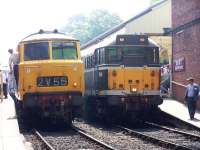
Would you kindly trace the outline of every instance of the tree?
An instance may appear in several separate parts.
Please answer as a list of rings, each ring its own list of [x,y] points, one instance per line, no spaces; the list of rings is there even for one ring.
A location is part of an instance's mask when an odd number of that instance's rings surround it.
[[[88,14],[82,14],[74,16],[70,18],[65,26],[61,30],[61,31],[71,35],[81,41],[81,44],[83,44],[87,42],[100,34],[113,27],[121,23],[122,22],[122,18],[121,20],[120,17],[105,10],[95,10]]]

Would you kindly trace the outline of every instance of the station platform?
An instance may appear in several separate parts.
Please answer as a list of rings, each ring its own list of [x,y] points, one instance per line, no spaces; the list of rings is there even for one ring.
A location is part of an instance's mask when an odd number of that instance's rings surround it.
[[[200,128],[200,112],[198,111],[196,111],[194,118],[194,120],[190,120],[189,114],[188,111],[187,105],[179,102],[175,100],[171,99],[164,99],[163,104],[159,106],[161,110],[173,116],[191,124],[199,128]]]
[[[11,97],[7,98],[9,99],[3,99],[3,101],[2,103],[0,99],[0,150],[25,150],[24,138],[22,134],[20,134],[19,129],[18,122],[16,118],[14,103]]]

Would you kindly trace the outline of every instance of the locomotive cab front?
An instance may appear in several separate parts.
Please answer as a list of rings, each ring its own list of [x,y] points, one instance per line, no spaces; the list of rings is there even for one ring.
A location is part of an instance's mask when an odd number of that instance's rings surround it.
[[[85,64],[86,102],[86,114],[97,114],[96,116],[109,119],[114,117],[118,118],[126,118],[123,116],[139,116],[143,114],[147,115],[149,111],[157,110],[158,105],[162,104],[162,99],[160,96],[160,75],[159,52],[159,47],[148,39],[148,36],[144,35],[117,35],[116,41],[109,45],[103,47],[99,47],[92,51],[88,47],[88,54],[87,49],[82,52],[83,57]],[[114,115],[118,113],[118,116]]]
[[[83,64],[80,57],[80,44],[78,40],[69,37],[63,34],[59,33],[44,32],[32,35],[26,38],[19,43],[20,54],[19,77],[19,89],[20,99],[22,100],[23,108],[25,111],[24,113],[33,112],[41,117],[61,118],[70,123],[74,115],[73,113],[75,108],[81,104],[81,97],[84,93],[83,68]]]

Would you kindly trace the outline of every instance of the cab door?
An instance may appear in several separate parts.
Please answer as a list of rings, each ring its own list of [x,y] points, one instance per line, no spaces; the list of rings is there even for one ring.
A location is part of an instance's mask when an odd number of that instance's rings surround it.
[[[105,52],[104,48],[99,48],[101,49],[96,49],[94,54],[95,56],[95,61],[94,72],[95,88],[97,91],[106,90],[108,89],[108,68],[106,64],[105,63]]]

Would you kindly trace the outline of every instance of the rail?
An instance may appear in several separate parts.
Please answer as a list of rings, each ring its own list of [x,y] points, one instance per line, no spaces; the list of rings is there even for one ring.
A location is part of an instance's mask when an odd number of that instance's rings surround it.
[[[145,140],[150,141],[153,143],[154,143],[163,147],[163,146],[167,148],[177,149],[184,150],[192,150],[192,149],[185,146],[179,145],[180,144],[175,144],[175,143],[163,140],[147,135],[143,133],[138,132],[140,131],[135,131],[131,129],[124,127],[120,126],[116,126],[119,128],[139,138],[141,138]]]
[[[87,134],[77,127],[73,126],[71,126],[73,130],[74,130],[80,134],[93,141],[99,144],[107,149],[113,150],[117,150],[117,149],[103,142],[98,140],[95,138]]]
[[[176,133],[178,133],[188,137],[200,140],[200,136],[196,134],[190,133],[176,129],[169,128],[165,126],[160,125],[155,123],[147,122],[145,122],[146,124],[152,126],[152,127],[156,127],[162,129]]]
[[[38,131],[34,129],[34,132],[35,134],[38,138],[39,139],[44,143],[46,149],[47,148],[49,150],[55,150],[42,136]]]

